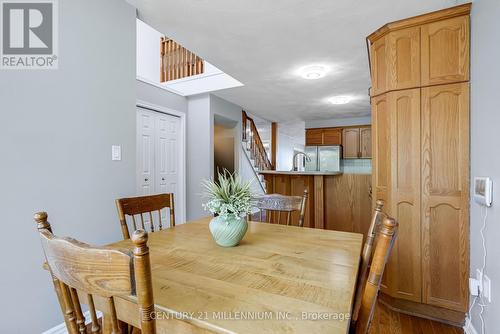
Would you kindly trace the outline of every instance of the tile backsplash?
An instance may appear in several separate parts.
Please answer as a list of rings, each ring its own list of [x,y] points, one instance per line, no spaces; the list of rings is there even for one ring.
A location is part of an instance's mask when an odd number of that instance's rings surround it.
[[[341,168],[343,172],[343,173],[362,174],[371,174],[372,170],[372,160],[370,159],[342,159],[341,162]]]

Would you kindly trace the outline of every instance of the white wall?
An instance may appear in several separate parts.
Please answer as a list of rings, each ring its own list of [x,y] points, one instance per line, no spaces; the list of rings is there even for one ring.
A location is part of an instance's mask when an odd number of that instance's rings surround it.
[[[294,149],[303,151],[305,147],[305,123],[302,121],[295,121],[291,122],[278,123],[277,140],[277,149],[276,170],[287,171],[292,170],[293,164]]]
[[[164,35],[137,18],[136,23],[137,45],[136,49],[137,69],[137,77],[142,80],[153,83],[160,84],[160,39]]]
[[[500,232],[500,158],[498,146],[500,139],[500,111],[498,93],[500,85],[500,46],[497,35],[500,30],[500,0],[477,0],[473,2],[471,20],[471,169],[471,177],[478,176],[488,176],[493,179],[494,195],[493,206],[488,210],[487,226],[485,232],[486,237],[487,259],[485,274],[491,278],[493,299],[491,304],[486,303],[483,315],[486,327],[486,332],[491,334],[500,332],[500,267],[498,259],[500,258],[500,246],[498,239]],[[483,222],[481,208],[472,201],[471,206],[470,240],[471,244],[471,273],[475,273],[476,268],[481,268],[483,264],[483,254],[481,238],[479,232]],[[480,307],[476,305],[472,312],[472,322],[477,331],[481,334],[481,322],[479,316]]]
[[[122,239],[114,199],[135,194],[135,9],[122,0],[74,0],[59,2],[59,70],[18,71],[12,70],[0,72],[0,202],[3,231],[2,245],[3,251],[2,275],[0,275],[0,305],[3,333],[39,333],[63,322],[49,275],[42,267],[44,257],[32,217],[35,211],[47,210],[56,235],[70,235],[88,243],[103,244]],[[111,161],[111,147],[114,143],[122,146],[122,161]]]
[[[213,119],[210,109],[210,94],[200,94],[188,98],[187,129],[187,149],[186,153],[187,159],[187,221],[196,219],[210,215],[203,210],[202,203],[203,203],[201,182],[205,179],[210,179],[213,174],[214,165],[213,160]]]
[[[310,120],[305,122],[305,128],[315,128],[334,127],[351,126],[362,125],[366,125],[371,124],[371,117],[359,117],[355,118],[335,118],[323,120]]]
[[[137,99],[150,104],[161,106],[166,108],[173,109],[180,112],[187,112],[188,108],[187,98],[170,92],[153,85],[144,82],[136,79],[136,93]]]

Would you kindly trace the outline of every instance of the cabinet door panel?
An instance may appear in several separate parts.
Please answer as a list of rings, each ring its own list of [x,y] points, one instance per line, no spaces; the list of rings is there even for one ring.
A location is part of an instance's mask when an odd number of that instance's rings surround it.
[[[469,16],[462,16],[446,20],[432,23],[422,26],[421,31],[422,35],[421,56],[422,65],[421,70],[421,78],[423,86],[468,81],[469,79]]]
[[[387,93],[373,98],[371,103],[372,109],[372,147],[373,151],[372,170],[372,207],[375,208],[375,201],[380,199],[389,205],[390,201],[390,139],[390,116],[388,106]],[[386,293],[389,293],[388,271],[385,271],[382,279],[381,290]],[[385,212],[390,215],[390,207],[384,207]]]
[[[359,158],[360,147],[359,146],[359,128],[344,128],[343,131],[343,159],[354,158]]]
[[[372,99],[372,123],[373,139],[372,139],[374,154],[374,160],[372,164],[373,186],[374,194],[373,199],[375,204],[376,199],[381,199],[388,203],[389,197],[388,195],[390,184],[390,115],[387,102],[387,97],[386,94]]]
[[[386,41],[385,37],[383,37],[374,42],[370,48],[372,85],[371,92],[372,96],[378,95],[385,92],[387,89],[387,78]]]
[[[420,237],[421,233],[420,210],[420,108],[420,89],[398,91],[389,93],[389,109],[391,116],[391,128],[390,132],[391,142],[391,214],[399,223],[398,235],[388,265],[388,273],[390,285],[390,294],[394,297],[417,302],[421,302],[421,250]]]
[[[322,129],[307,129],[306,132],[306,145],[309,146],[322,145],[323,143],[323,134]]]
[[[424,302],[434,305],[466,312],[468,303],[468,274],[469,262],[468,253],[469,159],[469,87],[467,83],[428,87],[422,90],[422,208],[423,276]]]
[[[371,127],[366,127],[368,128],[360,128],[360,148],[361,158],[371,158],[372,156],[372,132]]]
[[[323,129],[323,145],[339,145],[343,144],[341,139],[342,133],[340,129]]]
[[[388,89],[393,90],[420,87],[420,27],[415,27],[392,32],[387,35],[388,69]]]

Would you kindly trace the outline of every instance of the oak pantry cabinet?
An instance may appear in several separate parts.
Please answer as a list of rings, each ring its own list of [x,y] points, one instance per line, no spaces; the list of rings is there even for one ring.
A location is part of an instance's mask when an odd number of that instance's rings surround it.
[[[372,110],[373,176],[374,193],[373,200],[382,199],[386,202],[385,210],[400,222],[399,234],[383,280],[381,299],[394,308],[455,324],[463,323],[468,306],[469,250],[469,24],[470,4],[467,4],[388,24],[368,36],[372,86],[370,91]]]

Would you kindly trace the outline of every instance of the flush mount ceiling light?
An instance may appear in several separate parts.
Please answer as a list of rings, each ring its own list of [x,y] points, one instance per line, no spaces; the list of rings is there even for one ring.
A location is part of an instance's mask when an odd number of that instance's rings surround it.
[[[349,103],[352,99],[352,97],[350,96],[335,96],[328,99],[328,100],[331,104],[338,105],[345,104]]]
[[[305,79],[312,80],[318,79],[324,77],[329,70],[330,69],[326,66],[322,65],[308,65],[310,66],[301,67],[303,68],[299,69],[298,73],[301,77]]]

